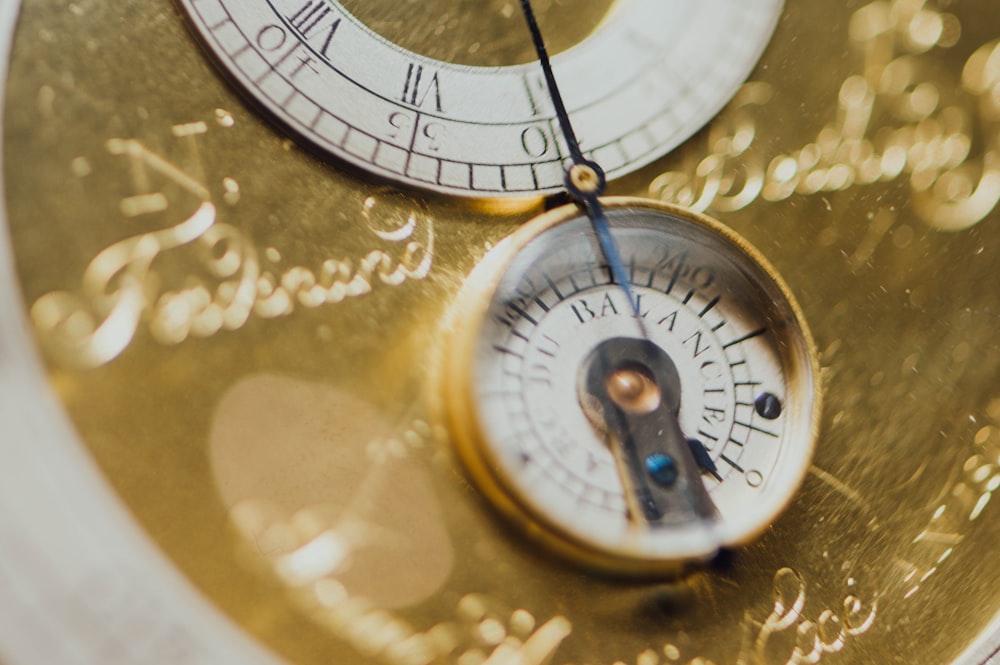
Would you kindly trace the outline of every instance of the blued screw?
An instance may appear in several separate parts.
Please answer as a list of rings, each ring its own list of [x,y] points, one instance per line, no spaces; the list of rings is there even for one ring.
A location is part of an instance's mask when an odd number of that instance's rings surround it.
[[[674,460],[671,456],[659,453],[648,456],[645,460],[645,467],[649,475],[656,483],[662,487],[671,487],[678,480],[678,472],[676,464]]]

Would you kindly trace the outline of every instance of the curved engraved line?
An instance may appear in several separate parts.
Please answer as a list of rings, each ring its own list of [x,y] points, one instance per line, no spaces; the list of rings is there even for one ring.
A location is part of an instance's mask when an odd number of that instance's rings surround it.
[[[975,190],[969,197],[961,201],[943,202],[935,199],[932,193],[926,191],[914,192],[912,199],[916,212],[934,229],[947,232],[956,232],[971,228],[985,219],[1000,203],[1000,171],[987,167],[986,172],[982,177]],[[991,152],[988,157],[993,157]]]
[[[40,331],[50,333],[54,339],[46,340],[56,356],[63,362],[76,368],[87,369],[99,366],[118,356],[129,344],[137,328],[143,309],[144,296],[141,282],[129,274],[124,279],[117,299],[110,313],[93,332],[86,336],[74,338],[71,334],[62,335],[54,329]],[[68,310],[77,309],[81,307],[78,301],[73,301],[68,294],[61,293],[53,295],[52,304],[56,307],[62,307]]]
[[[146,307],[145,280],[156,257],[164,250],[192,242],[203,235],[215,222],[216,210],[213,204],[205,201],[191,217],[175,227],[129,238],[114,244],[98,254],[85,271],[83,278],[84,299],[65,292],[51,292],[39,298],[31,308],[31,314],[43,343],[57,359],[68,365],[79,368],[93,368],[108,362],[118,356],[132,341]],[[120,282],[113,293],[107,293],[108,284],[120,274]],[[91,321],[96,317],[103,317],[99,324],[84,327],[83,321]]]
[[[128,268],[130,274],[139,273],[146,274],[157,256],[163,252],[192,242],[206,233],[216,221],[216,209],[212,203],[204,201],[193,215],[179,225],[126,239],[110,246],[98,254],[85,271],[83,279],[84,290],[90,292],[95,296],[101,296],[108,283],[124,268]]]
[[[408,217],[406,224],[395,230],[391,231],[382,231],[369,227],[376,236],[383,240],[390,242],[398,242],[412,237],[417,225],[417,219],[412,215]]]

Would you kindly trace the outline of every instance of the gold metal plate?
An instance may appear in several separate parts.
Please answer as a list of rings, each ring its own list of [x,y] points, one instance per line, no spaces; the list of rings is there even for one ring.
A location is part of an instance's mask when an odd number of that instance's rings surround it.
[[[543,209],[544,202],[473,203],[397,189],[302,150],[254,110],[210,64],[175,6],[163,0],[109,3],[23,0],[4,98],[3,154],[6,219],[23,310],[8,298],[2,360],[24,388],[7,407],[4,433],[49,397],[22,359],[44,353],[50,389],[59,397],[83,445],[143,529],[193,584],[247,634],[290,663],[616,664],[937,663],[985,661],[1000,602],[996,489],[1000,486],[1000,211],[1000,20],[990,0],[790,1],[775,36],[751,80],[715,121],[676,152],[611,186],[610,194],[646,196],[705,210],[749,239],[779,269],[800,302],[820,348],[825,407],[814,466],[794,503],[761,540],[720,566],[673,585],[616,583],[562,567],[504,529],[462,475],[435,407],[444,315],[469,271],[493,244]],[[6,501],[0,522],[24,524],[33,541],[1,540],[5,579],[31,562],[17,547],[44,548],[56,528],[29,518],[44,507]],[[63,601],[58,575],[33,596],[31,576],[0,608],[29,606],[58,626],[78,607]],[[72,587],[82,606],[96,606],[106,586]],[[29,317],[37,349],[18,341],[20,317]],[[0,438],[25,456],[43,442]],[[48,458],[53,474],[85,461]],[[145,633],[121,625],[115,635],[139,641]],[[74,553],[49,552],[58,572]],[[129,552],[112,548],[100,556],[123,561]],[[95,641],[110,622],[93,622]]]

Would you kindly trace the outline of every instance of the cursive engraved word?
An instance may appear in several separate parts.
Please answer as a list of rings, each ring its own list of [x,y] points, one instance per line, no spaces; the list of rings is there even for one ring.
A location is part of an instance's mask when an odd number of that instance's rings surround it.
[[[863,587],[878,588],[873,584],[867,584],[853,576],[847,578],[846,585],[848,589],[839,608],[822,610],[812,619],[805,616],[807,586],[803,576],[788,567],[777,570],[773,581],[774,601],[771,613],[761,622],[754,621],[749,612],[745,614],[743,644],[737,665],[766,665],[773,664],[796,665],[820,662],[825,655],[841,651],[849,638],[863,634],[871,628],[876,619],[878,599],[877,591],[872,591],[871,599],[865,600]]]
[[[459,600],[451,617],[422,631],[416,629],[396,612],[379,606],[360,595],[352,595],[337,577],[349,568],[351,559],[378,538],[379,527],[350,518],[341,517],[335,524],[316,535],[303,535],[301,524],[315,520],[306,509],[288,521],[264,502],[253,501],[235,506],[232,515],[234,525],[270,564],[272,569],[293,592],[294,599],[323,625],[364,655],[392,665],[428,665],[435,662],[486,663],[497,665],[548,665],[573,628],[571,622],[563,616],[554,616],[540,624],[534,615],[522,608],[514,608],[485,594],[468,594]],[[263,543],[279,543],[266,553],[259,548]]]
[[[548,665],[572,630],[572,623],[564,616],[554,616],[538,626],[535,617],[525,609],[516,609],[501,615],[486,611],[483,597],[471,594],[459,600],[454,619],[435,624],[425,631],[418,631],[393,612],[375,607],[363,599],[349,596],[335,581],[327,580],[305,590],[303,598],[322,619],[324,624],[362,654],[392,665],[428,665],[433,662],[484,663],[496,665]]]
[[[430,274],[434,252],[434,231],[430,219],[416,211],[403,214],[371,196],[358,212],[359,228],[369,230],[378,246],[360,256],[327,258],[314,268],[280,265],[280,252],[271,248],[262,256],[248,235],[235,226],[218,222],[218,209],[200,180],[135,139],[113,139],[106,145],[111,154],[128,159],[137,194],[122,200],[121,211],[127,218],[161,213],[171,208],[163,189],[152,191],[150,175],[156,175],[180,192],[195,209],[175,225],[127,237],[101,250],[84,271],[80,292],[54,291],[40,297],[31,307],[31,318],[46,349],[58,361],[78,368],[91,368],[107,363],[127,348],[144,322],[154,340],[164,344],[177,344],[193,336],[202,338],[243,327],[252,316],[266,319],[287,316],[298,307],[315,308],[371,293],[376,285],[397,286],[409,280],[422,280]],[[184,252],[171,258],[194,266],[171,284],[172,273],[156,269],[158,260]],[[206,130],[201,122],[174,127],[174,135],[187,141]],[[233,179],[225,178],[223,202],[233,206],[239,199],[239,186]]]
[[[1000,426],[989,424],[978,429],[974,436],[974,450],[954,471],[934,502],[930,517],[925,525],[895,562],[903,571],[904,598],[909,599],[918,593],[922,585],[937,572],[942,564],[953,554],[956,547],[961,544],[970,524],[982,516],[993,495],[1000,487]]]
[[[966,229],[982,221],[1000,202],[1000,40],[981,46],[966,62],[960,80],[941,84],[919,78],[923,70],[921,56],[933,49],[950,47],[960,27],[954,16],[933,10],[925,0],[874,1],[855,12],[850,21],[850,41],[863,60],[860,72],[847,78],[837,92],[836,117],[821,128],[813,141],[794,151],[765,154],[756,147],[760,125],[757,118],[775,92],[769,84],[748,82],[708,133],[711,153],[689,170],[663,173],[648,186],[651,196],[699,210],[736,211],[758,200],[783,201],[795,194],[807,195],[844,190],[852,186],[908,179],[914,211],[928,225],[943,232]],[[953,89],[963,91],[962,104],[945,105],[942,100]],[[984,137],[978,146],[972,138],[977,135]]]

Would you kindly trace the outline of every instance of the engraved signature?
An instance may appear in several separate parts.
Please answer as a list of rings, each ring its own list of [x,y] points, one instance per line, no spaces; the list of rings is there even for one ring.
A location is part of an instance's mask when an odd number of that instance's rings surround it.
[[[113,139],[106,144],[110,153],[130,160],[133,173],[157,173],[200,202],[193,213],[172,226],[136,235],[114,243],[98,253],[85,270],[79,292],[56,291],[45,294],[33,304],[30,315],[43,344],[55,359],[73,367],[92,368],[111,361],[130,344],[140,326],[145,324],[153,338],[162,344],[176,344],[192,337],[205,337],[242,328],[252,316],[266,319],[287,316],[298,307],[315,308],[371,293],[376,285],[397,286],[409,280],[423,280],[430,274],[434,255],[434,231],[431,219],[416,213],[406,216],[384,213],[376,196],[369,198],[358,212],[359,226],[371,232],[379,246],[358,257],[327,258],[318,267],[280,266],[280,252],[271,247],[261,253],[247,234],[235,226],[219,222],[218,210],[204,184],[135,139]],[[162,192],[145,193],[123,199],[120,210],[128,217],[166,210],[170,206]],[[170,282],[171,274],[156,269],[158,259],[184,251],[183,259],[194,263],[194,269]],[[175,136],[188,137],[205,129],[200,123],[175,127]],[[230,204],[238,200],[238,184],[227,178],[224,200]]]
[[[847,579],[848,592],[843,598],[840,608],[822,610],[815,619],[807,618],[804,613],[807,587],[805,579],[797,572],[788,567],[777,570],[773,582],[775,602],[772,611],[763,622],[756,622],[748,611],[745,615],[743,643],[737,665],[762,665],[773,663],[792,665],[820,662],[824,655],[841,651],[849,638],[867,632],[875,622],[878,602],[877,586],[870,582],[866,584],[853,575]],[[870,600],[863,599],[864,586],[870,587]]]
[[[931,515],[924,527],[895,560],[895,564],[901,569],[904,599],[909,599],[918,593],[921,587],[954,552],[964,539],[963,533],[982,516],[993,495],[1000,487],[1000,429],[994,425],[986,425],[979,428],[973,438],[973,452],[963,462],[944,487],[931,507]],[[911,480],[916,481],[925,469]]]
[[[651,196],[699,210],[736,211],[758,200],[783,201],[795,194],[812,195],[907,178],[914,212],[930,227],[944,231],[964,230],[982,221],[1000,201],[1000,39],[984,44],[966,61],[960,80],[936,84],[919,76],[932,68],[923,65],[920,56],[934,49],[949,47],[958,26],[955,17],[931,9],[924,1],[897,0],[872,2],[855,12],[850,23],[850,42],[863,57],[860,73],[848,77],[838,90],[835,118],[826,123],[811,142],[795,151],[766,154],[755,145],[761,125],[757,117],[775,92],[767,83],[747,83],[708,134],[711,152],[690,171],[672,171],[661,174],[648,186]],[[952,89],[962,91],[961,104],[945,105],[943,100]],[[980,146],[973,137],[983,136]]]
[[[333,510],[321,505],[305,507],[290,516],[265,499],[239,501],[231,510],[231,522],[255,556],[269,567],[322,624],[361,653],[392,665],[427,665],[440,662],[483,663],[494,665],[548,665],[573,628],[571,622],[559,614],[542,621],[528,611],[484,594],[469,593],[458,599],[452,611],[442,620],[420,631],[399,613],[365,595],[350,580],[351,569],[362,559],[369,560],[399,546],[399,535],[369,520],[370,502],[351,500],[345,508]],[[369,492],[381,473],[387,473],[411,451],[428,450],[437,434],[424,420],[415,420],[400,436],[373,440],[366,448],[369,466],[360,483],[357,496]],[[378,585],[368,580],[361,586],[377,592]],[[406,501],[420,503],[419,495],[408,496]]]

